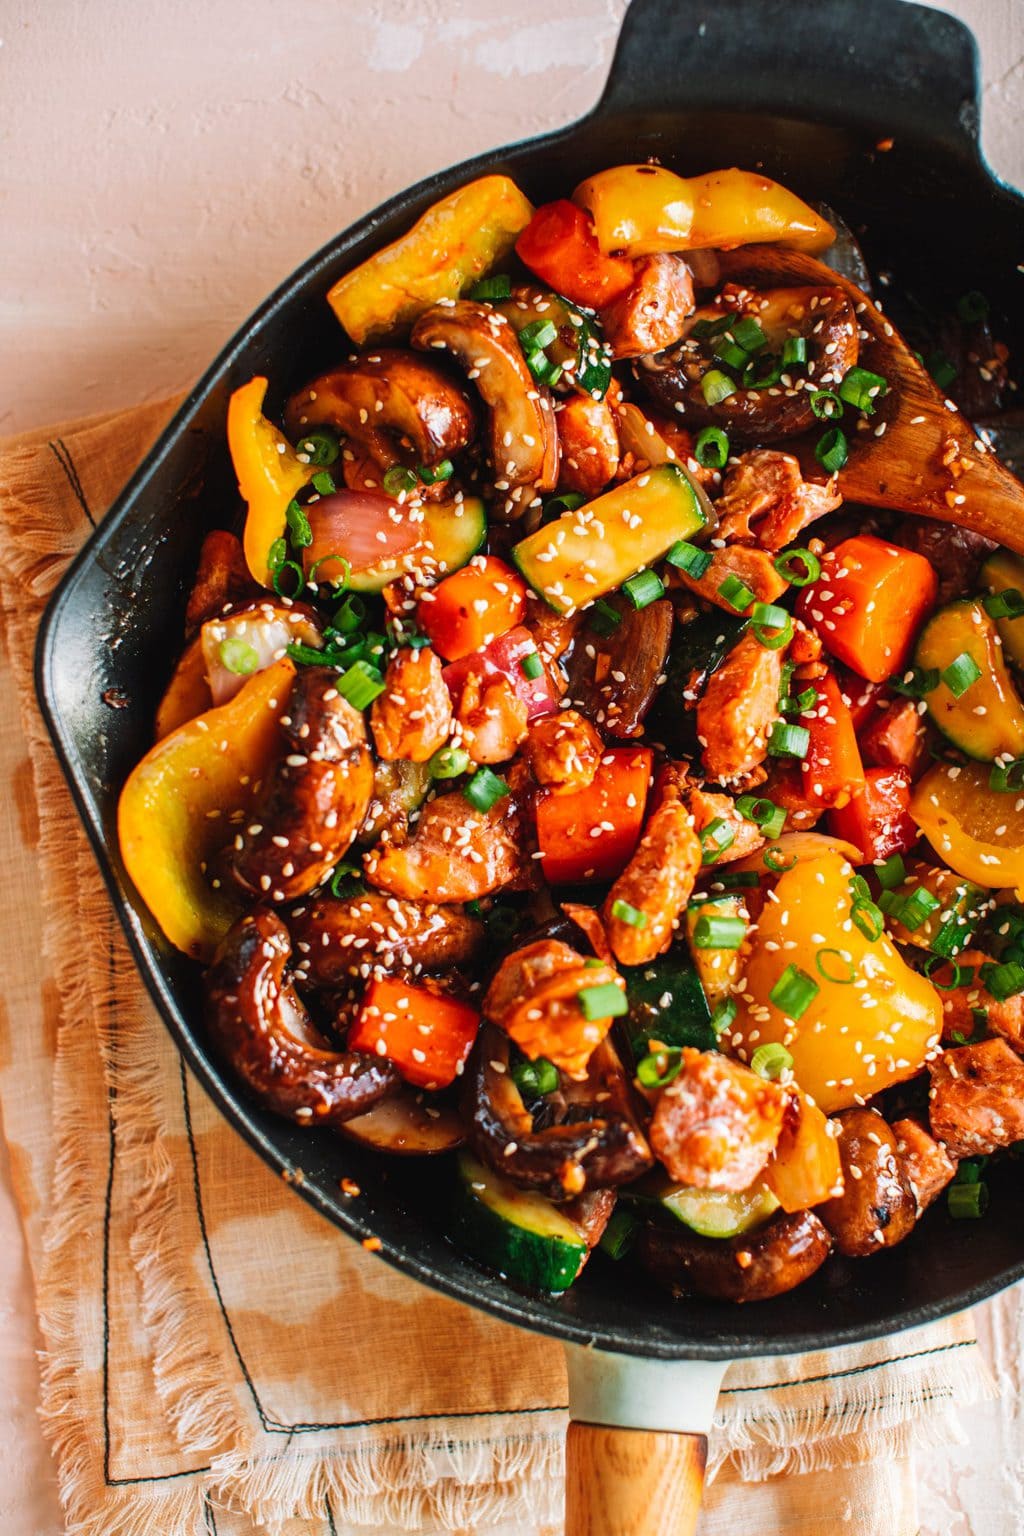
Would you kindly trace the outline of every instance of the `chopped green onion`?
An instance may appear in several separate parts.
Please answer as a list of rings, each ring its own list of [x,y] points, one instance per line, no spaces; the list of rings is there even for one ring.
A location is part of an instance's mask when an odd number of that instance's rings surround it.
[[[303,508],[294,498],[286,507],[286,521],[291,537],[293,545],[298,548],[309,547],[313,541],[312,529],[307,514]]]
[[[286,559],[282,561],[272,571],[274,589],[278,596],[296,599],[300,596],[305,587],[305,577],[301,566],[294,561]],[[283,590],[282,583],[286,572],[292,573],[296,584],[294,590],[290,593]]]
[[[744,389],[762,389],[769,388],[780,381],[782,373],[782,364],[773,354],[765,353],[754,357],[749,360],[741,375],[741,383]]]
[[[596,986],[582,988],[577,994],[577,1000],[585,1018],[589,1021],[601,1020],[626,1014],[629,1006],[624,991],[612,981]]]
[[[737,388],[727,375],[716,369],[711,369],[703,377],[701,381],[701,389],[705,403],[709,406],[717,405],[735,393]]]
[[[798,1021],[820,991],[819,985],[815,980],[793,963],[789,963],[769,993],[769,1000],[786,1016],[794,1021]]]
[[[720,469],[726,465],[729,455],[729,440],[727,434],[718,427],[706,427],[698,434],[694,446],[694,456],[699,464],[704,467]]]
[[[526,359],[528,368],[536,382],[552,388],[557,384],[563,374],[561,365],[550,360],[544,350],[536,349],[528,354]]]
[[[768,338],[760,324],[754,317],[745,316],[732,324],[729,331],[733,338],[748,354],[756,352],[765,346]]]
[[[520,661],[520,665],[523,675],[529,680],[535,680],[543,676],[543,666],[541,658],[538,652],[535,650],[523,656]]]
[[[724,315],[712,320],[703,318],[694,322],[690,334],[695,340],[711,340],[721,335],[730,328],[732,321],[732,315]]]
[[[888,384],[884,377],[859,367],[855,366],[848,369],[838,388],[839,398],[867,415],[873,414],[877,399],[888,391]]]
[[[810,743],[810,733],[808,728],[783,721],[775,721],[772,726],[768,739],[767,750],[769,755],[777,757],[789,757],[801,759],[806,756]]]
[[[712,555],[710,551],[700,548],[683,540],[678,540],[666,553],[665,558],[668,563],[683,570],[695,580],[700,580],[706,573],[712,562]]]
[[[539,319],[526,324],[519,333],[519,341],[523,351],[527,353],[537,350],[542,350],[556,340],[558,335],[558,329],[552,321],[544,319]]]
[[[974,980],[975,966],[965,966],[956,961],[933,953],[928,958],[923,968],[923,973],[937,989],[950,991],[967,986]],[[938,980],[935,973],[948,964],[952,966],[950,982],[945,983]]]
[[[604,599],[598,599],[588,611],[587,619],[588,627],[600,636],[607,637],[613,634],[622,623],[622,616],[620,612]]]
[[[735,1019],[737,1011],[737,1004],[734,998],[727,997],[720,1000],[712,1012],[710,1023],[713,1030],[717,1036],[721,1036],[731,1025]]]
[[[798,861],[798,857],[795,853],[787,860],[782,853],[781,849],[777,846],[766,849],[763,854],[762,863],[771,873],[784,873],[794,868]]]
[[[549,1059],[542,1057],[533,1060],[525,1060],[517,1062],[510,1068],[510,1077],[524,1099],[533,1099],[544,1096],[554,1091],[559,1086],[559,1071]]]
[[[635,1214],[623,1208],[614,1210],[611,1215],[598,1242],[599,1249],[612,1260],[617,1261],[624,1257],[632,1247],[640,1227],[640,1222]]]
[[[733,574],[729,574],[718,587],[717,591],[724,601],[738,613],[744,612],[755,600],[755,595],[751,590],[740,578]]]
[[[982,1181],[970,1183],[957,1182],[950,1185],[947,1191],[947,1210],[952,1219],[976,1219],[983,1216],[988,1206],[988,1186]]]
[[[634,928],[641,929],[646,928],[648,921],[647,914],[621,899],[617,899],[612,904],[611,913],[612,917]]]
[[[385,472],[382,483],[386,494],[393,497],[416,490],[418,485],[417,475],[410,469],[401,465],[394,465]]]
[[[713,350],[716,360],[737,371],[742,371],[749,361],[749,354],[727,335],[716,342]]]
[[[773,563],[775,571],[792,586],[802,588],[816,581],[821,576],[821,566],[819,558],[807,548],[799,547],[786,552],[775,559]]]
[[[566,511],[574,511],[584,504],[586,499],[582,494],[575,492],[565,492],[550,499],[544,504],[543,515],[545,519],[553,518]]]
[[[766,839],[773,840],[781,834],[787,818],[787,812],[769,799],[756,797],[750,793],[737,798],[736,809],[744,818],[758,826]]]
[[[770,1080],[777,1080],[783,1072],[792,1069],[793,1061],[791,1053],[779,1043],[769,1042],[756,1048],[751,1057],[750,1062],[751,1069],[763,1078]]]
[[[486,813],[502,798],[509,794],[509,787],[505,780],[486,767],[480,767],[469,782],[463,787],[462,792],[466,799],[477,809]]]
[[[959,699],[983,674],[971,654],[962,651],[948,666],[941,671],[941,678],[955,698]]]
[[[1001,1002],[1024,991],[1024,965],[1017,961],[1009,961],[999,964],[990,963],[980,966],[980,977],[991,996]]]
[[[353,632],[359,628],[366,618],[366,605],[358,595],[350,594],[334,613],[332,620],[332,626],[341,633],[345,634]]]
[[[941,902],[927,887],[921,886],[916,888],[904,898],[900,906],[899,919],[909,931],[915,931],[941,908]]]
[[[665,588],[657,574],[653,570],[647,569],[637,573],[622,584],[622,589],[635,609],[640,610],[664,596]]]
[[[481,280],[471,287],[468,294],[469,299],[479,302],[508,299],[511,295],[511,278],[505,274],[497,274]]]
[[[361,878],[361,870],[359,866],[346,862],[342,862],[336,866],[332,874],[329,887],[332,896],[339,900],[356,893],[362,889]]]
[[[979,322],[988,317],[990,310],[989,302],[986,296],[978,290],[971,290],[962,295],[958,300],[956,306],[957,315],[964,322],[970,324]]]
[[[989,776],[989,788],[997,792],[1004,793],[1020,793],[1024,788],[1024,757],[1000,764],[993,764]]]
[[[837,394],[829,390],[818,390],[811,393],[809,401],[813,415],[820,420],[829,420],[841,415],[843,410],[843,405]]]
[[[435,752],[429,760],[428,767],[432,778],[443,780],[458,777],[469,770],[472,761],[468,752],[460,748],[444,747]]]
[[[781,699],[779,707],[782,714],[788,716],[792,715],[797,716],[813,708],[817,704],[819,696],[817,691],[812,685],[798,693],[797,695]]]
[[[880,938],[884,930],[884,920],[882,912],[878,906],[870,900],[862,897],[853,902],[850,915],[852,922],[869,942],[875,942]]]
[[[364,660],[358,660],[340,676],[336,685],[339,694],[344,698],[356,709],[364,709],[384,692],[385,686],[383,678],[379,670]]]
[[[822,467],[830,474],[836,473],[846,464],[848,457],[848,442],[845,434],[840,427],[831,429],[822,435],[815,448],[815,455]]]
[[[793,620],[788,611],[776,605],[758,602],[754,606],[751,616],[751,630],[758,642],[770,650],[778,650],[787,645],[793,636]]]
[[[906,869],[902,856],[897,853],[874,865],[875,872],[882,888],[887,891],[893,890],[906,880]]]
[[[1015,588],[1008,588],[996,593],[985,596],[982,600],[986,613],[994,619],[1005,618],[1015,619],[1024,616],[1024,593]]]
[[[958,371],[955,365],[946,354],[940,351],[932,351],[924,362],[927,369],[937,387],[943,390],[948,389],[957,379]]]
[[[940,679],[938,669],[924,669],[913,667],[899,679],[890,679],[888,685],[894,691],[908,698],[919,700],[938,686]]]
[[[735,840],[735,833],[724,818],[716,817],[700,831],[699,838],[703,851],[702,864],[707,865],[715,862],[718,858]]]
[[[321,427],[305,435],[297,445],[297,452],[301,455],[305,455],[314,466],[329,466],[337,460],[340,450],[338,436],[328,428]]]
[[[421,482],[427,485],[431,485],[444,482],[450,479],[454,473],[454,465],[450,459],[446,458],[432,467],[421,464],[416,466],[416,472]]]
[[[712,889],[730,890],[756,887],[759,883],[759,878],[755,870],[726,872],[716,876]]]
[[[820,948],[816,953],[816,965],[819,973],[825,980],[838,985],[849,985],[854,981],[856,973],[853,963],[843,952],[835,948]],[[830,959],[826,965],[827,957],[835,957],[836,965]],[[841,966],[843,973],[837,974]]]
[[[806,364],[808,359],[807,340],[804,336],[788,337],[784,342],[782,354],[782,364],[786,369],[792,366]]]
[[[324,497],[333,494],[337,488],[333,477],[326,470],[322,470],[312,476],[311,483],[315,491]]]
[[[219,648],[219,656],[222,663],[228,671],[236,675],[246,676],[254,672],[259,664],[259,655],[256,649],[248,642],[238,637],[228,637],[221,642]]]
[[[695,947],[699,949],[728,950],[738,950],[743,943],[747,930],[747,924],[740,918],[703,914],[698,917],[693,929],[692,938]]]
[[[665,1087],[677,1077],[682,1065],[682,1051],[678,1048],[672,1048],[651,1053],[640,1060],[637,1065],[636,1072],[637,1079],[643,1088],[651,1089]]]
[[[310,569],[308,575],[308,582],[311,588],[318,584],[318,573],[321,567],[327,563],[336,561],[344,568],[340,576],[323,578],[336,588],[343,590],[351,576],[351,564],[345,557],[335,553],[319,557]]]
[[[274,540],[269,548],[267,556],[267,564],[268,570],[271,574],[276,573],[281,568],[288,556],[287,540],[283,537]]]
[[[353,658],[345,652],[329,647],[317,648],[298,642],[292,642],[285,647],[288,658],[300,665],[309,666],[333,665],[344,668]]]

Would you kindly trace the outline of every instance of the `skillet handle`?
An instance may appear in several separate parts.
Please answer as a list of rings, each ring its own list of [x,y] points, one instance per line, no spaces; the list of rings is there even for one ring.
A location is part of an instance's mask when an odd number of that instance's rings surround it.
[[[570,1422],[566,1446],[566,1536],[694,1536],[702,1500],[708,1434],[726,1362],[641,1359],[567,1344]]]
[[[907,0],[818,0],[796,7],[793,0],[631,0],[598,113],[650,114],[660,111],[735,111],[857,125],[875,136],[914,136],[978,161],[979,73],[977,46],[971,30],[954,17]]]

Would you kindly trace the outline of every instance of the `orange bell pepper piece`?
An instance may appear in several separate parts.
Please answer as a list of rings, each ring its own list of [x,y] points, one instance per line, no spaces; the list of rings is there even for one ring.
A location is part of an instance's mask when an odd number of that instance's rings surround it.
[[[523,263],[544,282],[574,303],[597,309],[604,307],[628,291],[635,279],[633,262],[603,254],[586,214],[573,203],[563,199],[545,205],[538,209],[516,243],[516,251]]]
[[[184,724],[159,741],[133,770],[119,798],[118,833],[124,867],[166,938],[186,954],[206,962],[242,910],[242,903],[224,885],[213,886],[204,868],[234,835],[237,813],[247,816],[280,747],[278,720],[285,707],[295,675],[293,664],[285,658],[251,677],[231,701]]]
[[[450,1085],[463,1069],[477,1035],[481,1014],[474,1008],[450,996],[444,996],[393,977],[372,980],[363,998],[357,1018],[348,1035],[350,1049],[387,1058],[410,1084],[427,1089],[439,1089]]]
[[[648,747],[612,748],[605,753],[594,779],[587,788],[572,793],[545,791],[536,800],[537,835],[544,877],[551,885],[613,880],[620,874],[634,852],[641,833],[654,756]]]
[[[843,1176],[837,1141],[830,1131],[830,1122],[821,1109],[797,1089],[787,1110],[778,1144],[764,1171],[764,1181],[788,1214],[809,1208],[842,1192]]]
[[[851,714],[834,676],[828,673],[812,682],[817,694],[817,702],[797,718],[797,723],[807,728],[809,735],[808,750],[799,765],[802,793],[807,805],[823,809],[845,803],[851,796],[863,788],[865,776]]]
[[[269,381],[258,375],[231,395],[227,415],[227,440],[240,492],[247,505],[243,544],[247,564],[254,578],[267,588],[273,585],[267,562],[271,546],[286,532],[286,508],[300,488],[308,482],[316,471],[316,465],[302,463],[286,439],[261,412]]]
[[[938,589],[937,573],[923,556],[870,535],[857,535],[840,543],[822,559],[822,577],[802,591],[796,605],[797,615],[819,635],[827,650],[864,679],[881,683],[904,669],[922,621],[935,605]]]
[[[502,560],[493,556],[475,556],[467,565],[421,596],[417,612],[417,624],[429,638],[434,649],[448,662],[456,661],[480,650],[521,623],[525,611],[527,588],[520,576]]]

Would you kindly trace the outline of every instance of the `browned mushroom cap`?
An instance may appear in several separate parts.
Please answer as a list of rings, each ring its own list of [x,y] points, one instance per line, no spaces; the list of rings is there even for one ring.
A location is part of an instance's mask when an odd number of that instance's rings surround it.
[[[290,399],[284,415],[289,434],[297,438],[303,430],[324,424],[334,426],[375,462],[380,473],[403,461],[430,466],[465,449],[476,434],[475,411],[464,389],[439,367],[405,350],[384,349],[320,376]],[[401,445],[408,444],[403,460]]]
[[[538,493],[553,490],[558,480],[559,446],[550,392],[532,379],[514,329],[501,313],[485,305],[462,299],[450,305],[438,305],[425,312],[415,324],[410,338],[415,348],[448,350],[473,380],[490,413],[490,453],[497,489],[510,492],[503,509],[508,517],[519,516]]]
[[[341,899],[324,897],[295,910],[287,922],[300,957],[297,969],[314,987],[335,988],[364,973],[367,963],[388,970],[421,970],[438,972],[474,961],[483,944],[484,926],[480,920],[469,916],[459,907],[413,902],[371,891]]]
[[[809,399],[815,390],[832,388],[858,359],[859,329],[853,303],[841,288],[805,286],[757,292],[747,290],[740,310],[715,304],[695,312],[686,338],[677,346],[656,356],[642,359],[636,364],[636,376],[654,400],[672,411],[688,425],[716,425],[727,431],[735,441],[758,442],[793,436],[811,428],[815,420]],[[742,314],[757,320],[768,339],[763,355],[780,353],[786,337],[804,336],[808,343],[808,361],[803,379],[786,374],[791,381],[757,389],[737,387],[733,394],[713,405],[705,400],[701,382],[707,372],[722,367],[712,356],[714,342],[697,339],[692,330],[697,322]]]
[[[419,1156],[436,1155],[457,1148],[465,1140],[465,1129],[461,1118],[450,1105],[432,1103],[433,1095],[417,1092],[407,1085],[403,1085],[365,1113],[337,1127],[346,1138],[371,1147],[375,1150],[402,1156]]]
[[[323,666],[301,670],[293,683],[285,715],[281,719],[283,750],[258,804],[253,820],[239,833],[230,859],[233,876],[242,889],[275,903],[297,899],[320,884],[348,848],[366,816],[373,786],[373,766],[363,716],[337,693],[337,672]]]
[[[657,1281],[678,1297],[698,1295],[738,1303],[769,1299],[796,1287],[816,1272],[828,1256],[832,1239],[821,1221],[810,1210],[776,1215],[765,1226],[729,1239],[701,1237],[680,1222],[672,1227],[648,1226],[639,1236],[635,1252]]]
[[[492,1024],[485,1023],[480,1034],[469,1089],[472,1143],[483,1160],[521,1187],[536,1189],[552,1200],[565,1200],[586,1190],[628,1183],[652,1165],[653,1158],[634,1111],[629,1083],[612,1046],[606,1039],[593,1054],[585,1083],[563,1081],[566,1121],[538,1130],[510,1074],[511,1040]]]
[[[285,973],[292,949],[285,926],[275,914],[261,909],[237,923],[224,939],[204,980],[207,1024],[216,1050],[233,1068],[263,1105],[300,1123],[336,1125],[368,1110],[399,1082],[392,1065],[378,1058],[331,1050],[311,1022]]]

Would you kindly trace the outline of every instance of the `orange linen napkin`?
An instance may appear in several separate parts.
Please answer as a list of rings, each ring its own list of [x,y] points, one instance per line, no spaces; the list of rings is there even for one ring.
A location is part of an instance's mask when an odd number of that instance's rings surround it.
[[[45,598],[171,412],[168,403],[24,436],[0,448],[0,506],[6,552],[0,586],[9,655],[0,677],[7,726],[0,743],[7,793],[0,831],[6,1008],[0,1011],[0,1103],[37,1286],[43,1357],[43,1411],[71,1531],[87,1536],[325,1536],[343,1532],[500,1532],[536,1536],[559,1529],[566,1384],[559,1346],[462,1307],[401,1276],[324,1221],[268,1170],[226,1124],[183,1067],[136,974],[42,727],[31,686],[34,633]],[[852,1536],[911,1536],[917,1529],[910,1455],[913,1445],[957,1438],[955,1411],[990,1391],[969,1319],[962,1318],[832,1354],[742,1363],[728,1372],[712,1441],[713,1482],[701,1529],[708,1536],[820,1533],[827,1518]]]

